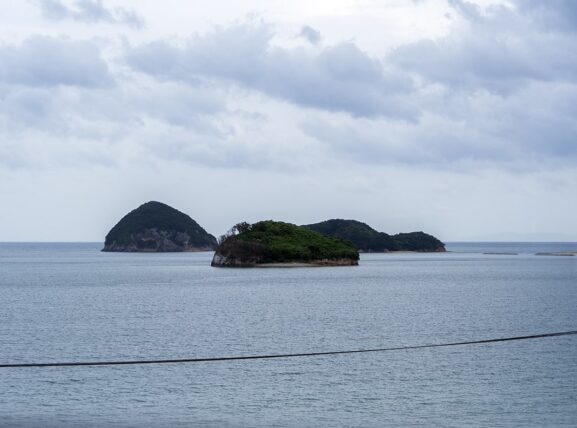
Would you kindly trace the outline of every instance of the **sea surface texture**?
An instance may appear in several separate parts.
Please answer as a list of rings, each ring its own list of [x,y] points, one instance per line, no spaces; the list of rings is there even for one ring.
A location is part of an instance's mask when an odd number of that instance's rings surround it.
[[[536,256],[540,252],[577,251],[577,244],[453,244],[447,247],[453,252],[432,254],[363,254],[358,267],[259,269],[210,268],[211,253],[141,254],[100,253],[101,244],[0,244],[0,364],[16,363],[188,358],[333,351],[431,344],[577,330],[577,256]],[[0,369],[0,427],[186,427],[190,426],[225,427],[321,427],[443,426],[448,427],[577,427],[577,335],[524,341],[375,353],[282,359],[133,366]]]

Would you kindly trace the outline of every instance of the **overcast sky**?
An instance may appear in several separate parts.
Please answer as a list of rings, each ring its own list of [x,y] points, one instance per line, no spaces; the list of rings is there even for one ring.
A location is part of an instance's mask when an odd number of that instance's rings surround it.
[[[110,228],[127,212],[148,200],[160,200],[190,215],[208,231],[218,236],[237,222],[273,219],[302,224],[333,218],[354,218],[388,233],[422,230],[445,240],[577,240],[577,0],[290,0],[211,0],[0,0],[0,241],[102,241]]]

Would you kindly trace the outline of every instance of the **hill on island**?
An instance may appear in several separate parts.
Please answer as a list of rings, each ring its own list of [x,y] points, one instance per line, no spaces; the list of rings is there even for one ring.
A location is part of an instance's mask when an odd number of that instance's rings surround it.
[[[103,251],[110,252],[172,252],[195,251],[211,251],[217,246],[216,238],[208,233],[189,216],[165,204],[153,200],[140,206],[123,217],[110,231],[106,236]]]
[[[441,252],[445,251],[444,244],[439,240],[433,236],[422,232],[400,233],[395,235],[390,235],[383,232],[379,232],[364,223],[354,220],[333,219],[314,224],[304,225],[303,227],[310,229],[328,236],[341,238],[351,242],[359,251],[366,252],[409,251],[430,252]]]
[[[352,244],[339,238],[328,237],[312,230],[300,227],[293,224],[269,220],[259,222],[254,224],[240,223],[233,227],[227,235],[223,236],[210,265],[220,267],[243,267],[275,265],[331,266],[344,265],[357,265],[359,257],[358,251],[354,248]]]

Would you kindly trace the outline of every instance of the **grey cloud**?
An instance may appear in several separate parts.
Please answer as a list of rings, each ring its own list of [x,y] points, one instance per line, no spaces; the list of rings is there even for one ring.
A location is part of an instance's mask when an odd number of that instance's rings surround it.
[[[519,11],[527,16],[538,25],[548,30],[557,31],[577,31],[577,2],[574,0],[517,0],[515,3]]]
[[[463,16],[470,20],[475,21],[481,19],[481,8],[476,4],[463,0],[448,0],[449,5],[458,13]]]
[[[456,168],[465,163],[482,163],[491,162],[497,164],[509,161],[514,157],[511,151],[496,147],[496,142],[483,139],[475,128],[466,129],[458,122],[429,116],[420,121],[418,125],[407,123],[392,124],[385,121],[360,119],[360,122],[309,120],[302,124],[303,130],[310,136],[324,143],[333,150],[337,156],[363,164],[388,165],[400,165],[440,168]]]
[[[158,83],[150,86],[131,75],[131,80],[119,85],[102,88],[64,85],[52,86],[17,85],[0,82],[0,166],[19,169],[26,168],[66,166],[74,159],[81,165],[98,164],[111,165],[120,159],[125,161],[133,158],[148,159],[161,156],[166,159],[191,161],[196,153],[197,164],[218,165],[220,152],[228,155],[222,159],[221,165],[231,166],[235,157],[228,154],[227,141],[234,136],[234,131],[229,123],[231,113],[227,110],[226,100],[219,91],[209,88],[191,88],[184,84]],[[185,142],[197,142],[189,147]]]
[[[538,58],[532,58],[528,52],[512,49],[506,41],[492,38],[480,39],[465,36],[461,39],[449,39],[436,41],[430,40],[424,40],[398,48],[388,58],[404,69],[418,74],[433,82],[439,82],[456,87],[484,87],[499,91],[507,91],[512,89],[524,79],[543,79],[546,75]]]
[[[194,37],[182,48],[169,43],[160,41],[132,49],[127,52],[128,62],[135,68],[148,74],[168,80],[177,80],[196,83],[202,78],[209,77],[216,77],[236,80],[249,86],[254,85],[262,78],[263,70],[267,65],[269,42],[272,35],[270,29],[266,26],[244,26],[238,25],[217,31],[206,37]]]
[[[439,41],[427,40],[401,47],[384,61],[370,56],[353,43],[286,48],[274,44],[272,27],[265,25],[237,25],[192,38],[185,43],[161,41],[125,50],[127,61],[132,67],[109,70],[94,43],[46,37],[31,38],[19,46],[0,46],[0,132],[2,141],[34,141],[17,149],[2,143],[0,149],[10,167],[21,167],[29,157],[39,159],[54,145],[53,165],[69,151],[69,159],[83,158],[87,163],[93,150],[98,162],[121,160],[125,162],[181,162],[212,167],[289,170],[310,162],[356,161],[360,164],[399,165],[448,169],[492,167],[511,170],[576,164],[577,159],[576,126],[577,102],[576,56],[572,54],[573,35],[536,29],[524,15],[517,15],[507,28],[502,25],[505,16],[514,9],[480,11],[477,17]]]
[[[49,86],[64,85],[94,87],[103,87],[110,86],[113,82],[106,63],[101,57],[98,49],[92,42],[79,41],[39,36],[35,36],[24,41],[21,46],[0,46],[0,81],[15,84],[34,86]]]
[[[519,157],[530,157],[534,160],[541,162],[547,162],[554,158],[561,162],[574,163],[577,159],[577,123],[574,119],[577,115],[577,85],[570,83],[544,82],[535,82],[523,89],[515,98],[503,99],[498,103],[484,106],[483,116],[493,118],[491,122],[477,120],[476,126],[480,129],[486,126],[494,135],[498,135],[506,145],[515,145],[519,146]],[[489,114],[489,109],[493,110],[493,116]]]
[[[68,6],[60,0],[33,0],[39,6],[44,17],[53,20],[62,20],[67,19],[85,22],[96,23],[101,22],[127,25],[139,29],[144,27],[144,20],[134,10],[117,7],[119,8],[107,9],[101,0],[76,0],[73,7]]]
[[[517,90],[532,81],[552,81],[561,80],[577,82],[577,57],[574,53],[574,47],[577,41],[574,35],[558,33],[544,33],[529,19],[507,6],[494,6],[481,12],[478,7],[461,0],[452,0],[451,4],[470,22],[468,26],[445,37],[437,40],[423,40],[397,48],[387,59],[401,68],[421,76],[430,82],[441,83],[454,89],[465,88],[474,90],[482,88],[507,94]]]
[[[229,139],[214,135],[193,135],[189,133],[185,135],[175,132],[158,132],[152,134],[152,140],[149,135],[143,136],[146,149],[156,157],[164,160],[182,162],[187,164],[223,168],[238,168],[257,169],[278,168],[277,158],[263,147],[256,149],[241,143],[235,143]]]
[[[126,56],[128,62],[133,68],[161,79],[184,81],[192,84],[213,79],[221,79],[303,106],[332,111],[343,111],[355,116],[389,116],[412,119],[419,113],[403,95],[412,92],[413,83],[407,76],[393,69],[387,69],[379,60],[369,56],[352,43],[343,43],[313,51],[302,48],[288,49],[274,46],[271,42],[272,34],[267,25],[237,25],[229,28],[221,29],[203,37],[194,37],[182,48],[166,42],[158,42],[128,50]]]
[[[200,135],[215,137],[222,137],[227,135],[230,131],[229,127],[225,126],[220,119],[222,115],[228,115],[229,111],[225,101],[218,91],[200,87],[189,88],[181,84],[165,83],[150,89],[145,92],[137,91],[132,91],[127,102],[131,105],[131,109],[141,117],[159,121],[171,126],[186,129]]]
[[[500,4],[492,4],[483,8],[476,4],[466,0],[448,0],[449,5],[461,16],[472,22],[480,22],[489,23],[498,17],[502,18],[500,23],[506,27],[518,17],[523,17],[529,21],[533,27],[552,32],[558,32],[573,31],[577,30],[577,3],[573,0],[512,0],[512,8],[506,5]]]
[[[228,132],[225,126],[217,123],[216,118],[229,113],[225,102],[217,91],[200,88],[189,88],[183,85],[171,84],[162,84],[149,88],[133,83],[127,83],[119,86],[96,90],[91,88],[67,86],[53,87],[37,87],[0,84],[0,128],[4,135],[17,135],[30,129],[48,135],[86,138],[94,140],[114,140],[122,138],[122,134],[130,134],[132,130],[143,127],[148,122],[154,122],[168,126],[183,128],[200,135],[222,135]]]
[[[72,87],[49,88],[45,87],[26,87],[12,86],[8,89],[2,88],[0,92],[3,101],[0,105],[0,136],[3,141],[25,141],[32,136],[37,139],[46,141],[47,146],[49,140],[66,140],[85,141],[88,148],[98,142],[107,142],[118,141],[132,129],[139,124],[126,101],[117,101],[122,95],[111,91],[98,91],[96,95],[91,89]],[[33,150],[29,154],[33,159],[37,154]]]
[[[67,18],[70,12],[67,6],[66,6],[59,0],[37,0],[33,2],[41,9],[43,16],[49,19],[55,20],[59,20]]]
[[[335,121],[311,118],[302,123],[302,129],[310,136],[326,144],[336,155],[365,164],[424,166],[434,168],[462,169],[485,166],[511,170],[548,169],[560,166],[569,166],[577,164],[577,145],[574,140],[577,133],[577,124],[574,119],[577,113],[577,85],[548,82],[535,82],[521,89],[515,96],[505,97],[487,92],[465,97],[455,95],[444,99],[436,109],[429,104],[418,123],[393,122],[382,119],[342,119]]]
[[[299,32],[299,36],[303,38],[309,42],[314,45],[318,44],[321,40],[321,33],[313,28],[307,25],[306,25],[304,26],[303,26],[300,33]]]
[[[56,117],[56,102],[54,94],[50,94],[41,88],[2,88],[0,95],[2,99],[0,106],[0,121],[2,132],[5,136],[8,133],[16,133],[27,129],[50,128],[59,133],[63,131],[62,126],[54,126]]]

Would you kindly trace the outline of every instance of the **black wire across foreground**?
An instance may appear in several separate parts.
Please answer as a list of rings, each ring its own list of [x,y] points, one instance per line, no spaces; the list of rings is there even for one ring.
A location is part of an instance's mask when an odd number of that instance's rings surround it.
[[[482,344],[537,339],[562,336],[577,335],[577,330],[570,331],[519,336],[468,341],[420,345],[365,349],[334,351],[299,353],[260,355],[239,356],[171,359],[143,360],[107,361],[56,362],[46,363],[22,363],[0,364],[0,368],[32,368],[90,366],[144,365],[149,364],[201,363],[204,362],[215,362],[245,360],[259,360],[281,358],[312,357],[364,353],[369,353],[397,351],[444,347]]]

